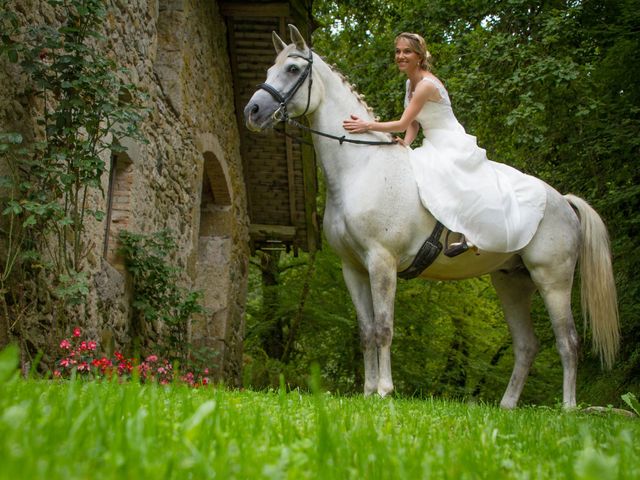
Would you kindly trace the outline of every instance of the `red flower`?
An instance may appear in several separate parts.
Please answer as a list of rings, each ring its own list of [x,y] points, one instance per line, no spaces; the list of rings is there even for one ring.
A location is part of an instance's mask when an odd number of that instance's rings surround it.
[[[97,343],[94,341],[89,341],[87,344],[87,346],[88,350],[95,351],[97,347]]]
[[[60,344],[60,348],[67,350],[70,349],[71,345],[71,344],[68,339],[63,339]]]
[[[88,348],[87,343],[86,341],[82,341],[80,345],[80,350],[83,351],[87,350]]]
[[[78,371],[89,371],[90,369],[88,363],[83,361],[78,366]]]
[[[60,365],[66,368],[67,367],[71,365],[71,360],[67,358],[63,358],[65,359],[60,360]]]
[[[81,333],[81,329],[79,327],[75,327],[73,331],[73,336],[76,337],[80,337]]]

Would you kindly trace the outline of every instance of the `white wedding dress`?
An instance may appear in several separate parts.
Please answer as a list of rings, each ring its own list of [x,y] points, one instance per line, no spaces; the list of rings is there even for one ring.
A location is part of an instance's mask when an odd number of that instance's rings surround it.
[[[437,219],[451,231],[463,233],[468,241],[482,250],[493,252],[511,252],[519,250],[528,244],[533,236],[543,215],[546,203],[546,190],[543,182],[506,165],[487,160],[485,149],[479,147],[474,136],[467,134],[454,115],[446,89],[437,81],[427,77],[421,81],[430,81],[438,90],[441,98],[436,102],[428,100],[416,118],[423,130],[424,138],[422,146],[412,150],[410,156],[422,203]],[[410,100],[409,81],[407,81],[405,108]]]

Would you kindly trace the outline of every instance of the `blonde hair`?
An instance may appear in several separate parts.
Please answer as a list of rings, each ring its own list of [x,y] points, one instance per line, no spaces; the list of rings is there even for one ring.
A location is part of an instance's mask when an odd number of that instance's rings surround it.
[[[399,39],[404,39],[408,41],[413,52],[415,52],[421,58],[420,67],[423,69],[430,71],[432,70],[432,57],[430,53],[427,49],[426,43],[423,37],[418,34],[407,32],[403,32],[396,37],[394,43],[397,43]]]

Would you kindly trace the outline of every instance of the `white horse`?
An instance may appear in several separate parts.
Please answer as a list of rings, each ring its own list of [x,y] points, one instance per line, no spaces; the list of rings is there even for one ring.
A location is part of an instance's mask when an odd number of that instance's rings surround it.
[[[506,409],[516,406],[538,348],[530,313],[532,295],[539,290],[550,316],[563,368],[563,404],[565,408],[575,407],[578,352],[578,339],[570,304],[575,265],[581,258],[582,310],[593,331],[593,345],[605,366],[612,367],[619,345],[619,326],[616,294],[607,231],[600,217],[583,199],[570,195],[563,196],[546,184],[547,203],[543,218],[531,242],[519,251],[511,253],[468,252],[452,259],[440,254],[422,274],[422,278],[444,280],[462,279],[489,274],[500,299],[513,341],[515,366],[500,405]],[[393,390],[390,353],[392,337],[397,274],[410,265],[424,241],[432,232],[437,221],[421,204],[407,148],[399,145],[375,146],[344,143],[314,133],[314,145],[326,180],[327,192],[324,229],[328,242],[341,258],[344,278],[356,309],[364,353],[365,378],[364,393],[385,396]],[[269,68],[266,81],[252,96],[244,111],[247,127],[253,131],[262,131],[291,116],[307,115],[314,130],[340,137],[344,135],[342,120],[353,114],[373,120],[370,110],[346,82],[309,48],[296,28],[290,24],[291,45],[286,45],[274,31],[273,42],[278,54],[274,65]],[[390,140],[386,134],[371,132],[358,137],[370,140]]]

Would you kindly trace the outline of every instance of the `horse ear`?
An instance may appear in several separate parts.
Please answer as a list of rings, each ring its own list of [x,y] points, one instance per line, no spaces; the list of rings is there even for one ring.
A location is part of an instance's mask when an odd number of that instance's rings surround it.
[[[295,45],[298,50],[303,51],[307,49],[307,45],[304,39],[297,28],[293,25],[289,23],[290,36],[291,40]]]
[[[285,42],[281,39],[275,31],[272,31],[272,38],[273,44],[278,55],[286,46],[287,46]]]

